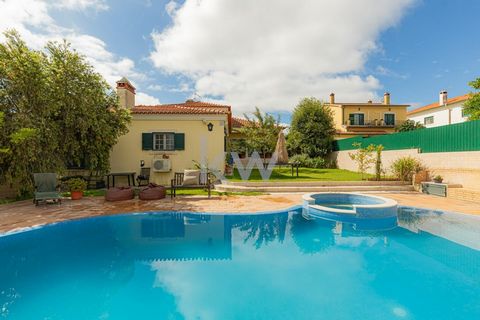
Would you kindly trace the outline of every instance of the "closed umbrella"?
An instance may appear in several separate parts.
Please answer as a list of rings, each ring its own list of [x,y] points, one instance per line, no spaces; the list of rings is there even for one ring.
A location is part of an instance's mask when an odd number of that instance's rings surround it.
[[[288,154],[286,144],[286,140],[282,129],[279,131],[275,152],[277,155],[277,163],[280,164],[287,164],[289,160],[288,158]]]

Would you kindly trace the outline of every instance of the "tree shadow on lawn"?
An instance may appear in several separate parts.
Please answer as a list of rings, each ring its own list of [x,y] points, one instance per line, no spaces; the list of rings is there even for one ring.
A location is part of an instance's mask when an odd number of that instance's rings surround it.
[[[297,178],[295,170],[292,177],[291,167],[283,167],[281,168],[275,168],[272,173],[269,180],[273,181],[277,180],[292,181],[358,181],[362,180],[361,174],[343,169],[323,169],[303,168],[299,168],[299,175]],[[258,169],[253,169],[250,176],[249,181],[263,181],[263,180]],[[241,176],[235,168],[233,177],[228,178],[233,181],[242,181]]]

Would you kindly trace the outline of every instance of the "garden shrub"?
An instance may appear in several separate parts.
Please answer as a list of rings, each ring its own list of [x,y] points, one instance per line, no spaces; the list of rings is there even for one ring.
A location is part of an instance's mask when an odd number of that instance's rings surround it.
[[[291,157],[290,158],[290,162],[297,163],[302,167],[311,168],[326,168],[330,167],[331,164],[325,159],[321,157],[317,157],[311,158],[306,154],[298,154]]]
[[[424,169],[424,167],[421,162],[417,159],[410,156],[406,156],[397,159],[392,163],[391,168],[395,176],[399,178],[402,181],[412,181],[413,175]]]

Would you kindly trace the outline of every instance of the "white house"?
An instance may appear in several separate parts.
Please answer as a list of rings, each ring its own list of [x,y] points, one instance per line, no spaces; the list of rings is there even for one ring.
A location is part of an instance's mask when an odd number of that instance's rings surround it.
[[[464,122],[464,121],[468,120],[463,111],[464,103],[469,98],[468,94],[448,99],[447,95],[447,91],[441,91],[439,97],[439,101],[410,111],[407,114],[408,119],[424,124],[428,128]]]

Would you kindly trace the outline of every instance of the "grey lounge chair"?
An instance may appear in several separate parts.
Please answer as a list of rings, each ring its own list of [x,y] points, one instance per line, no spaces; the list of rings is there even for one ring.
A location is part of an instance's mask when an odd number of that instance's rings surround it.
[[[57,203],[61,203],[61,196],[57,189],[58,184],[57,183],[57,178],[56,173],[34,173],[35,191],[34,199],[33,201],[35,205],[38,205],[40,201],[52,200]]]

